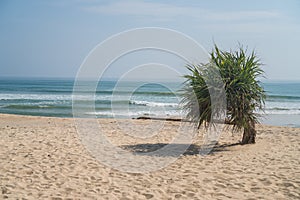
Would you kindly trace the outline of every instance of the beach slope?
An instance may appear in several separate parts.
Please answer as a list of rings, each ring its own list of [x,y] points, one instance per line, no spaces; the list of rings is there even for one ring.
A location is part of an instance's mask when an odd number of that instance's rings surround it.
[[[237,145],[242,136],[238,133],[224,132],[221,137],[218,146],[207,156],[199,156],[196,144],[201,144],[201,139],[195,140],[194,149],[179,157],[175,162],[164,168],[153,172],[143,173],[127,173],[116,170],[102,164],[92,157],[81,143],[77,134],[73,119],[23,116],[0,114],[0,199],[9,198],[42,199],[46,198],[61,199],[69,198],[80,199],[230,199],[300,199],[300,128],[267,126],[261,125],[257,127],[257,143],[253,145]],[[179,122],[172,121],[165,122],[163,131],[157,136],[145,139],[141,139],[122,134],[117,126],[119,120],[111,119],[99,119],[102,129],[114,145],[125,147],[129,151],[136,151],[132,146],[149,148],[170,142],[176,133]],[[128,122],[142,125],[150,123],[144,120],[127,120]],[[151,123],[160,123],[159,121],[151,121]],[[137,133],[139,130],[131,130]],[[202,137],[200,132],[198,138]]]

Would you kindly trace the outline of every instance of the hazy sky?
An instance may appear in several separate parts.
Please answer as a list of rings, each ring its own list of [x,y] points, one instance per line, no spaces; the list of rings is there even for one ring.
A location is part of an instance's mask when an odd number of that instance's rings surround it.
[[[74,77],[79,67],[86,56],[96,45],[112,35],[128,29],[143,27],[159,27],[173,29],[188,35],[204,46],[210,52],[215,42],[222,49],[227,50],[236,48],[239,42],[250,50],[255,49],[263,62],[267,77],[271,80],[300,80],[300,66],[299,62],[300,44],[300,0],[289,0],[225,1],[221,0],[199,1],[178,1],[174,0],[164,1],[110,1],[80,0],[74,1],[58,0],[44,1],[0,0],[0,76],[49,77]],[[125,65],[134,60],[134,54],[132,59],[124,60],[118,65]],[[113,76],[115,70],[111,70],[109,75]]]

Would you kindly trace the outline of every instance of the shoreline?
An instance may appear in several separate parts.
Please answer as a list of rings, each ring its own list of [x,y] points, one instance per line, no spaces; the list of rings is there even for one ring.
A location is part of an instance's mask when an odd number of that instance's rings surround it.
[[[299,125],[295,124],[283,125],[279,125],[264,123],[269,121],[274,122],[274,121],[278,123],[281,119],[282,116],[286,119],[294,119],[295,116],[300,119],[300,115],[293,115],[266,114],[264,118],[261,123],[258,123],[255,125],[260,126],[280,127],[295,128],[300,128],[300,123]],[[98,120],[105,119],[103,120],[108,119],[113,120],[111,119],[118,120],[152,120],[163,121],[167,121],[190,122],[183,119],[175,117],[156,117],[142,116],[138,116],[140,117],[124,118],[102,117],[96,119]],[[34,115],[20,114],[0,113],[0,118],[3,116],[9,116],[30,117],[35,118],[33,117],[41,118],[45,118],[64,119],[77,119],[73,117],[48,116]],[[276,116],[276,120],[272,119],[272,120],[267,119],[268,116]],[[90,119],[95,119],[93,118],[92,118]]]
[[[32,199],[55,198],[59,199],[70,198],[80,199],[85,198],[116,199],[225,199],[240,199],[258,198],[267,199],[296,199],[300,197],[300,186],[298,178],[300,173],[299,159],[300,133],[300,128],[270,126],[262,125],[257,125],[257,143],[252,145],[235,145],[241,138],[241,134],[226,131],[221,135],[218,146],[208,156],[200,156],[197,149],[202,143],[203,133],[200,131],[189,150],[169,165],[152,172],[142,173],[128,173],[110,167],[96,160],[87,150],[79,138],[73,123],[74,118],[63,118],[0,114],[0,198],[27,198]],[[122,147],[131,152],[151,151],[168,143],[176,136],[179,122],[173,121],[163,121],[163,127],[157,135],[144,137],[138,137],[148,133],[146,128],[153,123],[150,129],[160,127],[162,121],[138,120],[98,119],[107,138],[116,146]],[[158,157],[154,155],[144,157],[150,160],[164,160],[169,157]],[[137,135],[128,135],[120,130],[119,125],[129,128],[128,133]],[[128,126],[128,122],[138,127]],[[146,127],[142,133],[140,127]]]

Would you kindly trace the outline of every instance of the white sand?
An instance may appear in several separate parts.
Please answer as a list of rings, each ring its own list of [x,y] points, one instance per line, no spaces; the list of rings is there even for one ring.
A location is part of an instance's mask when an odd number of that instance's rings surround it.
[[[204,157],[199,156],[196,151],[191,150],[190,154],[182,156],[169,166],[153,172],[143,173],[127,173],[110,168],[100,163],[89,154],[78,138],[72,119],[21,116],[0,114],[0,199],[6,198],[13,199],[19,198],[32,199],[64,199],[68,198],[75,199],[230,199],[300,199],[300,128],[258,126],[257,143],[253,145],[230,145],[238,142],[241,137],[239,133],[232,134],[226,131],[222,136],[218,144],[230,146],[217,148],[213,153]],[[147,150],[147,148],[155,148],[157,143],[169,143],[176,134],[179,122],[166,122],[160,134],[146,139],[125,135],[120,132],[119,121],[123,124],[130,123],[145,126],[150,122],[135,120],[125,120],[101,119],[102,130],[114,145],[120,146],[144,144],[139,150]],[[199,134],[195,144],[201,144],[201,134]],[[133,128],[130,133],[136,134],[140,131]],[[133,151],[130,147],[126,149]]]

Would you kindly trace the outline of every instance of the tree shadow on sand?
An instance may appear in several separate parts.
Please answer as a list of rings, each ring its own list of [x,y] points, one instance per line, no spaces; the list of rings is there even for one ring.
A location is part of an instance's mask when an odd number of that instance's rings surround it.
[[[177,157],[181,155],[189,156],[203,154],[212,154],[225,151],[229,151],[230,147],[240,145],[240,143],[222,144],[211,145],[202,146],[194,144],[188,145],[190,144],[179,144],[157,143],[153,144],[149,143],[144,143],[146,144],[126,145],[120,146],[120,148],[124,149],[124,150],[143,155],[144,154],[146,155],[162,157],[169,156]],[[184,152],[183,154],[181,153]]]

